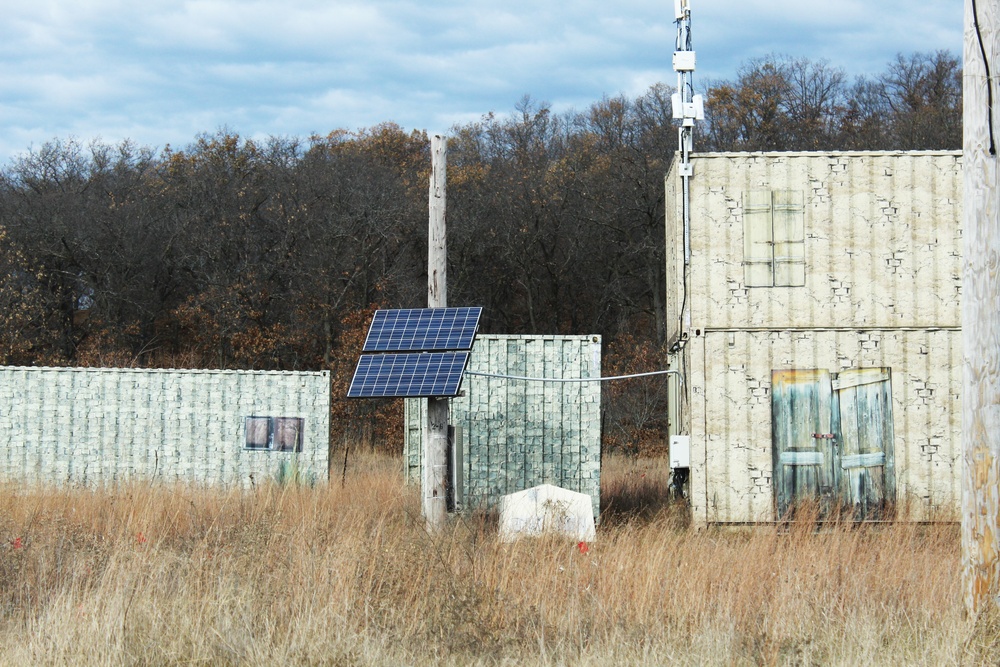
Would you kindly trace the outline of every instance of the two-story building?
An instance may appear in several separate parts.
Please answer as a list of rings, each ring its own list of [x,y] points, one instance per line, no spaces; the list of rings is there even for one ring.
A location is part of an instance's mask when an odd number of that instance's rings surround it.
[[[676,162],[666,177],[667,217],[668,334],[676,352],[672,361],[685,380],[675,400],[673,432],[690,436],[689,494],[694,524],[767,522],[783,517],[796,498],[813,497],[871,514],[889,505],[902,517],[922,519],[957,510],[960,497],[962,350],[960,345],[962,152],[927,152],[741,153],[696,154],[693,159],[688,230],[682,214],[681,178]]]

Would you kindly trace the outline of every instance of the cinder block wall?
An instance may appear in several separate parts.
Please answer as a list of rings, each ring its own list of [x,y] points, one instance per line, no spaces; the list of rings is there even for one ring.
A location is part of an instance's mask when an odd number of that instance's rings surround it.
[[[596,518],[600,509],[600,464],[601,382],[573,383],[548,383],[466,375],[462,384],[464,395],[451,400],[451,422],[460,429],[465,487],[465,507],[492,507],[502,496],[546,483],[590,495]],[[584,378],[601,376],[601,337],[596,335],[558,336],[478,335],[467,370],[484,373],[551,378]],[[406,403],[405,465],[408,481],[419,484],[426,400],[409,398]]]
[[[208,484],[252,484],[293,474],[308,482],[328,479],[330,386],[329,371],[307,372],[0,367],[0,479],[41,483],[111,483],[132,479],[177,480]],[[278,423],[301,427],[301,437],[282,436],[300,451],[279,451],[268,443]],[[247,417],[266,418],[255,420],[258,448],[248,448]],[[282,422],[274,418],[301,418]]]

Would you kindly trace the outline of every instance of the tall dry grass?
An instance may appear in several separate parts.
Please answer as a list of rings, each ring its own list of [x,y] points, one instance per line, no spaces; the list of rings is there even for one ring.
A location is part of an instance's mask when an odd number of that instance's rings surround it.
[[[685,529],[682,512],[662,500],[667,471],[663,463],[605,459],[605,514],[596,542],[587,551],[558,539],[526,540],[507,545],[497,542],[495,520],[483,513],[462,518],[437,537],[423,532],[416,489],[403,486],[397,459],[364,455],[352,457],[343,486],[338,473],[327,488],[267,487],[244,492],[140,484],[112,490],[32,490],[9,485],[0,489],[0,652],[1,664],[646,664],[905,664],[909,665],[994,664],[1000,656],[1000,618],[986,613],[976,622],[964,620],[959,592],[959,540],[956,526],[832,526],[817,534],[805,521],[785,533],[769,527],[740,531]]]

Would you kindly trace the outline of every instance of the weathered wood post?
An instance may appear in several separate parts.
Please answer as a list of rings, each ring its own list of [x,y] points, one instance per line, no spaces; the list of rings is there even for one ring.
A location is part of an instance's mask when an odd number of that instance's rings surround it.
[[[1000,536],[1000,475],[997,470],[1000,459],[1000,215],[996,145],[996,120],[993,108],[995,94],[991,79],[996,73],[1000,0],[965,0],[963,98],[963,219],[964,239],[962,323],[964,355],[963,412],[962,520],[963,586],[967,612],[974,614],[997,597],[1000,586],[998,551]]]
[[[428,398],[424,441],[422,507],[428,531],[438,531],[445,526],[447,518],[447,477],[449,398]],[[435,134],[431,140],[432,166],[429,191],[428,287],[428,307],[433,308],[447,307],[446,188],[446,137]]]

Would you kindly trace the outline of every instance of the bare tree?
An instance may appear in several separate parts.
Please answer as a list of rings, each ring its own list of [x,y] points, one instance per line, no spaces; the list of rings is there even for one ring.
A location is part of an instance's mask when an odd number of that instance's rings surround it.
[[[826,61],[813,62],[805,58],[785,59],[783,70],[786,74],[788,85],[783,106],[788,119],[788,144],[800,150],[835,147],[841,117],[845,110],[846,96],[846,74],[842,69],[833,67]]]
[[[958,58],[945,51],[933,53],[918,53],[907,56],[899,55],[880,79],[887,106],[892,115],[889,120],[894,149],[930,149],[959,148],[961,144],[962,90],[961,79],[961,66]]]

